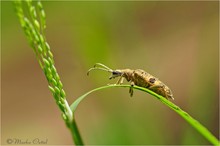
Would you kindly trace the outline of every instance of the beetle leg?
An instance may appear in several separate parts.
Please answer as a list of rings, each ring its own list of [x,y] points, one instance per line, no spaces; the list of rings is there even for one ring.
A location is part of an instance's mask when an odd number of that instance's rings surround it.
[[[116,85],[119,84],[119,85],[123,83],[124,77],[123,79],[123,74],[121,74],[121,75],[116,83]]]
[[[131,85],[129,90],[130,96],[131,98],[133,95],[133,90],[134,82],[131,82]]]
[[[120,77],[116,83],[116,85],[119,84],[119,85],[122,84],[124,79],[123,76],[120,76]]]

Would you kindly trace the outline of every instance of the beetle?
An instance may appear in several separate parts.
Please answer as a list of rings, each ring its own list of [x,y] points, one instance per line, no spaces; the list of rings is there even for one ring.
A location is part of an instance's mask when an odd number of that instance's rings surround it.
[[[170,88],[157,78],[148,73],[143,70],[139,69],[131,70],[133,69],[119,69],[113,70],[105,65],[100,63],[96,63],[93,67],[88,70],[87,75],[89,75],[90,71],[95,70],[101,70],[106,71],[111,73],[111,75],[109,78],[109,79],[113,79],[119,77],[118,82],[117,80],[116,84],[122,84],[124,79],[124,78],[129,82],[131,83],[131,87],[130,87],[129,91],[131,98],[133,95],[133,86],[135,85],[146,88],[166,98],[166,99],[170,99],[174,100],[174,98],[171,90],[170,89]]]

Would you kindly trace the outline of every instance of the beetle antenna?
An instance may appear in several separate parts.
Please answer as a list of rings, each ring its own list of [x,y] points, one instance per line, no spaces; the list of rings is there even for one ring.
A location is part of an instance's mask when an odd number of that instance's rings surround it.
[[[94,67],[89,69],[87,73],[88,76],[89,74],[89,72],[93,70],[103,70],[109,72],[113,72],[113,70],[109,68],[103,68],[94,66]]]
[[[94,65],[94,69],[96,66],[100,66],[108,70],[112,70],[112,69],[101,63],[97,63]]]

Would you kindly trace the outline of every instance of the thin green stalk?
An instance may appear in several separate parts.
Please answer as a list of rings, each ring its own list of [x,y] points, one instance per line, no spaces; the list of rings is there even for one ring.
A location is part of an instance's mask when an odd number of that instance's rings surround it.
[[[82,139],[79,131],[76,123],[75,118],[73,118],[72,123],[70,125],[70,127],[69,127],[72,134],[72,138],[74,141],[76,145],[83,145],[83,140]]]
[[[219,141],[209,130],[196,120],[192,117],[186,112],[184,111],[179,107],[162,96],[157,94],[154,92],[148,89],[142,87],[136,86],[134,86],[134,89],[140,90],[148,93],[152,95],[160,101],[166,105],[177,113],[184,119],[194,128],[202,135],[211,143],[214,145],[218,146],[219,145]],[[125,87],[130,88],[130,85],[106,85],[108,86],[103,86],[92,90],[86,93],[78,98],[73,103],[70,107],[74,114],[80,102],[86,97],[90,94],[96,91],[108,88],[117,87]]]

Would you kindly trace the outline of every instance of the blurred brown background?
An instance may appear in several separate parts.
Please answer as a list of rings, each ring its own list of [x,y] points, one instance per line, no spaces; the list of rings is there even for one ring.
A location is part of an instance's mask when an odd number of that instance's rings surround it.
[[[121,2],[110,1],[106,2],[60,2],[43,2],[47,18],[46,36],[54,54],[56,66],[67,94],[67,99],[70,104],[83,93],[100,86],[117,82],[108,80],[109,74],[101,71],[92,72],[88,78],[85,72],[98,61],[114,69],[119,68],[143,69],[165,82],[172,90],[175,98],[173,102],[191,115],[209,129],[215,136],[219,137],[219,59],[219,1],[181,2],[176,1],[170,2],[157,1]],[[14,11],[13,3],[5,1],[1,3],[1,108],[1,129],[2,143],[7,145],[7,139],[17,138],[22,140],[38,138],[42,140],[48,139],[48,144],[73,144],[70,133],[63,121],[59,110],[47,86],[47,82],[32,50],[29,46]],[[205,139],[178,115],[150,95],[135,90],[133,98],[129,98],[128,89],[118,88],[112,88],[94,93],[81,103],[76,113],[76,119],[85,144],[166,144],[210,144]]]

